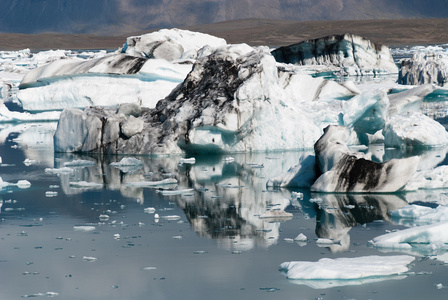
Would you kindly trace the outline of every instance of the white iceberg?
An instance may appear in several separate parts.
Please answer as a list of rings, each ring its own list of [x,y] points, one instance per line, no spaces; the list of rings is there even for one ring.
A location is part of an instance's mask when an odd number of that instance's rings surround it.
[[[205,52],[210,53],[212,48],[224,46],[228,43],[223,39],[206,34],[173,28],[175,29],[162,29],[158,31],[138,36],[132,36],[127,38],[126,42],[121,50],[122,53],[126,53],[130,55],[151,58],[161,58],[166,60],[187,59],[195,59],[201,56],[201,52]],[[207,47],[211,48],[210,51]]]
[[[390,212],[391,218],[397,221],[401,224],[408,223],[415,226],[425,225],[437,223],[442,222],[448,222],[448,206],[444,206],[440,205],[435,208],[417,205],[410,205]]]
[[[448,145],[448,133],[444,127],[444,126],[421,113],[415,112],[405,112],[407,113],[398,114],[393,116],[387,121],[383,130],[384,140],[385,147],[389,147],[404,148],[408,147],[419,148],[424,148],[439,147]]]
[[[406,191],[415,191],[419,189],[441,189],[448,188],[448,166],[444,165],[437,167],[433,169],[421,170],[417,171],[410,179],[405,188]]]
[[[414,261],[415,257],[406,255],[400,255],[398,256],[369,256],[349,258],[339,258],[333,259],[327,258],[323,258],[316,262],[302,261],[297,261],[285,262],[280,265],[279,269],[284,272],[288,279],[315,280],[354,280],[367,278],[397,275],[404,274],[409,271],[409,264]]]
[[[376,248],[388,250],[401,251],[406,251],[422,253],[433,252],[440,250],[448,250],[448,222],[437,223],[405,229],[379,236],[369,241],[369,245]]]
[[[398,84],[415,85],[429,83],[444,86],[448,81],[448,55],[439,51],[435,52],[418,52],[414,54],[412,58],[402,61],[399,75]]]
[[[146,59],[120,54],[116,54],[90,60],[73,59],[57,61],[33,70],[26,74],[21,82],[17,96],[24,110],[31,111],[54,110],[61,110],[68,107],[75,107],[80,108],[92,105],[117,105],[123,103],[133,103],[140,100],[145,107],[155,107],[157,101],[165,97],[181,82],[191,70],[192,64],[176,64],[164,60]]]
[[[288,46],[278,48],[272,51],[277,61],[282,62],[300,65],[317,65],[334,66],[338,68],[338,72],[344,75],[369,75],[392,74],[398,73],[398,69],[387,46],[376,44],[362,37],[351,34],[342,34],[304,41],[300,43]]]

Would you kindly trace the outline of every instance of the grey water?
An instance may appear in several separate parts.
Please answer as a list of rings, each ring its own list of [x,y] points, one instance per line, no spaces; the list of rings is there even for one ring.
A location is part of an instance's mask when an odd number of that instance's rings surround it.
[[[383,253],[367,246],[367,242],[376,236],[405,227],[394,223],[386,212],[411,202],[434,207],[447,196],[444,190],[427,191],[416,195],[401,194],[377,195],[312,194],[309,190],[286,189],[276,190],[265,189],[267,179],[283,172],[312,153],[308,151],[282,152],[232,155],[234,162],[227,162],[224,156],[196,157],[196,164],[179,164],[180,157],[135,157],[142,161],[142,165],[119,169],[110,165],[124,158],[54,153],[51,147],[51,124],[37,123],[29,127],[5,128],[0,143],[0,176],[4,182],[15,183],[20,180],[29,180],[31,187],[4,186],[0,191],[1,206],[0,211],[0,299],[45,298],[70,299],[395,299],[447,299],[448,289],[437,287],[448,286],[448,263],[427,255],[417,255],[409,274],[399,277],[384,277],[375,282],[361,284],[349,281],[305,282],[286,279],[277,267],[288,261],[316,261],[322,258],[353,257],[372,255],[394,255],[400,253]],[[138,186],[138,182],[160,180],[175,177],[177,185],[152,188]],[[291,213],[293,217],[278,219],[263,219],[259,216],[272,207]],[[447,148],[425,154],[444,165]],[[340,243],[321,247],[315,242],[319,237],[339,239]],[[61,171],[65,162],[82,161],[71,173]],[[400,155],[385,149],[376,149],[377,156],[394,157]],[[160,191],[192,189],[180,195],[165,195]],[[309,238],[306,243],[291,242],[301,232]],[[327,204],[321,206],[310,200],[318,196]],[[292,192],[303,192],[303,199],[292,198]]]

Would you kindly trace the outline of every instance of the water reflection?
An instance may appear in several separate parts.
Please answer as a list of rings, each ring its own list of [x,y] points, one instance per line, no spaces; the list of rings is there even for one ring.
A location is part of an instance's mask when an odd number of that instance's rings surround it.
[[[392,194],[312,194],[312,198],[319,199],[316,203],[316,208],[317,212],[316,219],[316,233],[318,237],[335,240],[335,244],[327,246],[333,252],[347,251],[350,246],[350,236],[348,233],[352,227],[377,221],[385,221],[390,222],[390,218],[388,211],[397,209],[409,204],[400,195]]]
[[[62,172],[58,174],[61,188],[66,195],[76,195],[87,191],[104,190],[119,191],[123,197],[135,199],[141,204],[145,204],[145,197],[160,197],[170,202],[175,202],[183,211],[189,222],[197,234],[203,237],[217,239],[223,248],[237,250],[247,250],[256,246],[267,247],[278,242],[281,222],[286,221],[286,217],[268,218],[259,218],[266,212],[272,210],[285,210],[291,203],[290,192],[270,192],[265,189],[266,180],[272,174],[280,174],[301,157],[310,154],[305,152],[290,152],[265,155],[240,154],[234,156],[235,160],[231,162],[220,156],[197,157],[195,164],[179,164],[180,157],[138,157],[142,164],[131,172],[112,166],[111,163],[119,161],[124,157],[114,156],[98,156],[56,153],[55,157],[54,170],[62,170],[69,162],[83,161],[80,166],[72,167],[73,172]],[[150,188],[137,185],[141,182],[159,181],[172,177],[177,180],[177,185],[161,186]],[[157,191],[164,188],[185,189],[193,189],[192,193],[175,196],[156,194]],[[84,186],[72,184],[78,182],[88,182]],[[94,165],[89,166],[88,163],[93,161]]]

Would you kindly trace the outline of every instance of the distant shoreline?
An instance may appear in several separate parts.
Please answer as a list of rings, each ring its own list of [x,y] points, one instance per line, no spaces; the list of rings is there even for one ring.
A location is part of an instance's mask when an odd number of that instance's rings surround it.
[[[226,39],[229,44],[246,43],[253,46],[262,45],[274,47],[293,44],[304,40],[317,38],[333,34],[352,33],[362,36],[374,42],[390,46],[448,44],[448,19],[420,19],[378,20],[330,21],[312,21],[304,22],[277,20],[248,19],[222,22],[213,24],[185,27],[184,29],[206,33]],[[142,32],[136,32],[118,36],[99,36],[83,34],[63,34],[59,33],[29,34],[0,33],[0,50],[20,50],[29,48],[34,51],[40,50],[59,49],[83,50],[92,49],[117,49],[125,43],[127,37],[151,32],[155,29]]]

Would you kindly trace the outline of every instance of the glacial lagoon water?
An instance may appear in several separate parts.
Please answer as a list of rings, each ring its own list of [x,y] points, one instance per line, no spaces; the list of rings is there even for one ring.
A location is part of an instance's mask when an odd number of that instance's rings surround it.
[[[390,219],[387,211],[407,205],[407,201],[433,207],[448,202],[447,190],[437,190],[403,194],[378,195],[312,194],[307,190],[288,189],[266,190],[266,180],[285,171],[312,152],[282,152],[232,155],[234,162],[224,156],[197,157],[194,164],[179,164],[181,157],[137,157],[143,164],[119,168],[109,165],[124,158],[53,153],[51,135],[54,128],[53,122],[17,125],[3,125],[0,144],[0,176],[3,181],[14,184],[20,180],[29,180],[30,186],[4,186],[0,191],[1,204],[0,217],[0,299],[18,299],[30,297],[65,299],[365,299],[447,299],[448,292],[448,259],[443,260],[443,252],[437,255],[417,254],[409,273],[398,276],[373,278],[364,281],[334,280],[303,281],[286,279],[277,266],[286,261],[316,261],[322,258],[355,257],[371,255],[399,255],[399,252],[385,253],[368,246],[368,241],[387,232],[406,228]],[[446,148],[424,153],[433,164],[447,164]],[[279,209],[291,213],[290,217],[265,219],[259,217],[269,209]],[[379,160],[402,155],[380,146],[372,150]],[[159,181],[175,177],[177,184],[143,188],[142,181]],[[332,245],[315,243],[318,238],[331,238],[338,242]],[[307,236],[307,242],[296,242],[292,239],[301,233]],[[176,195],[162,192],[168,190],[182,190]],[[297,198],[293,192],[303,193],[303,199]]]

